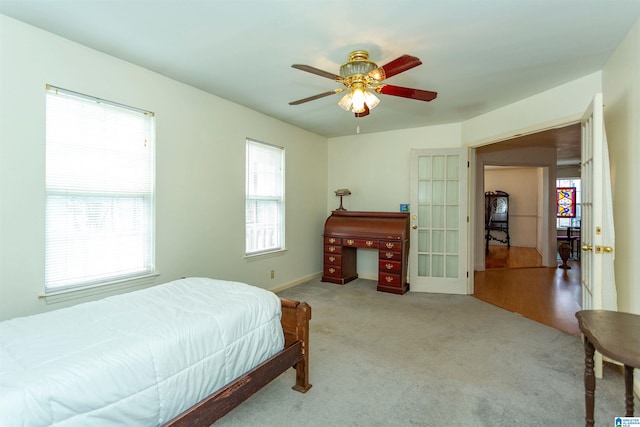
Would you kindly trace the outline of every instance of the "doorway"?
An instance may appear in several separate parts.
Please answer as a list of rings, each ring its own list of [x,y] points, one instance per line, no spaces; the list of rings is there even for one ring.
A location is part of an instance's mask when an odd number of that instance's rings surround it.
[[[541,209],[542,201],[547,197],[542,179],[545,173],[543,168],[524,166],[501,166],[485,164],[484,169],[484,186],[485,210],[491,205],[491,201],[499,194],[504,194],[498,199],[503,199],[504,208],[506,213],[496,228],[493,224],[488,232],[485,224],[485,268],[515,268],[542,267],[542,247],[543,213]],[[485,223],[490,222],[493,217],[490,212],[485,212]]]
[[[475,149],[476,170],[474,191],[475,197],[474,255],[474,296],[480,299],[537,321],[573,334],[578,330],[574,315],[581,307],[581,282],[579,262],[573,262],[571,270],[558,269],[555,212],[555,187],[559,166],[580,165],[581,134],[580,123],[575,123],[557,128],[517,137],[481,147]],[[536,196],[538,205],[536,216],[538,216],[536,235],[542,266],[510,268],[508,264],[499,269],[487,269],[485,262],[483,206],[485,186],[484,181],[485,165],[508,167],[533,168],[539,171],[539,191]]]

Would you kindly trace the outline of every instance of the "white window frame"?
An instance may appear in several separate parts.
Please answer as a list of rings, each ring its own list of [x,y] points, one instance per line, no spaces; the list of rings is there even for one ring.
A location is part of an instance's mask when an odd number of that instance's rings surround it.
[[[155,267],[155,126],[154,113],[48,85],[46,89],[46,145],[45,297],[73,291],[120,288],[129,280],[134,286],[157,274]],[[134,128],[131,132],[123,131]]]
[[[245,256],[250,257],[285,250],[285,151],[282,147],[246,138],[246,186],[245,209]],[[263,209],[259,209],[261,204]]]

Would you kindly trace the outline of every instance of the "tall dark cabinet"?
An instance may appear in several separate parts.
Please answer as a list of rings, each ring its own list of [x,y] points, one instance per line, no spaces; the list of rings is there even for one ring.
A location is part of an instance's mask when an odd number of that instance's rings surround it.
[[[488,253],[489,247],[489,242],[492,240],[507,244],[507,247],[510,247],[509,223],[509,194],[503,191],[491,191],[485,193],[485,230],[486,250]]]

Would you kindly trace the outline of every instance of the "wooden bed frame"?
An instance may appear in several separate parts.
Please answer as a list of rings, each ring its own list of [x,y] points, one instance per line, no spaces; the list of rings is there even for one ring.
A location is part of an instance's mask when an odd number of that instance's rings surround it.
[[[291,367],[296,368],[296,384],[291,388],[305,394],[312,386],[309,382],[309,321],[311,317],[311,307],[305,302],[281,299],[282,311],[281,322],[285,340],[285,346],[283,350],[245,374],[190,408],[167,423],[166,426],[208,426],[221,418],[267,384]]]

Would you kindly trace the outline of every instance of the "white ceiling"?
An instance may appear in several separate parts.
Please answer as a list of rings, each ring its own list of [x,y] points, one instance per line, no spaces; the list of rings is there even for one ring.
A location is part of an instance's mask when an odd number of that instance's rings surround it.
[[[383,95],[380,103],[368,117],[359,119],[361,134],[462,121],[602,69],[611,54],[640,16],[640,0],[403,0],[393,1],[263,0],[259,1],[179,0],[0,0],[1,13],[183,82],[317,134],[332,137],[356,134],[357,119],[337,106],[340,96],[334,95],[297,106],[289,106],[288,102],[338,88],[339,84],[325,78],[291,68],[291,64],[300,62],[335,74],[352,50],[369,50],[371,59],[380,66],[404,54],[416,55],[424,64],[389,79],[385,83],[439,92],[437,99],[429,103]]]

